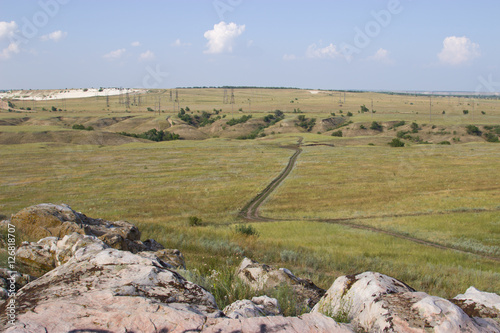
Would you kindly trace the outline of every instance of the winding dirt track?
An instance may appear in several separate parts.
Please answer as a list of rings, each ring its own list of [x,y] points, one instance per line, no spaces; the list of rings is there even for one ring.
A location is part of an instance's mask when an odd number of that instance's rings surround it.
[[[287,165],[283,171],[261,192],[245,206],[242,209],[239,214],[240,216],[250,220],[260,220],[264,221],[269,219],[260,217],[258,211],[260,207],[264,201],[281,183],[289,174],[292,170],[298,157],[302,151],[300,147],[303,139],[304,138],[300,137],[296,146],[288,146],[282,148],[292,149],[296,151],[291,157]]]
[[[500,257],[465,250],[409,236],[405,234],[356,223],[352,222],[361,220],[381,218],[390,218],[414,216],[446,215],[448,214],[499,211],[500,209],[463,209],[459,210],[434,212],[418,212],[403,214],[379,215],[329,219],[312,219],[302,220],[305,222],[316,222],[332,224],[337,224],[357,229],[361,229],[379,233],[414,242],[420,244],[444,250],[451,250],[468,254],[472,254],[495,261],[500,262]],[[283,147],[281,148],[291,149],[295,151],[284,170],[262,191],[248,203],[243,208],[238,215],[247,220],[254,222],[288,221],[290,219],[281,219],[267,218],[259,215],[259,209],[272,192],[283,182],[293,169],[299,156],[302,151],[301,146],[303,139],[301,136],[296,145]]]

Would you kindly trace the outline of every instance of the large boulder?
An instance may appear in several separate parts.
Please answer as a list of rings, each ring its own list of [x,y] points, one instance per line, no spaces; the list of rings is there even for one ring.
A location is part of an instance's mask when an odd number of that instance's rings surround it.
[[[318,287],[311,281],[307,279],[302,279],[297,277],[286,268],[279,268],[279,269],[263,264],[261,264],[248,258],[244,258],[238,269],[237,276],[245,283],[255,290],[261,290],[275,288],[281,285],[287,285],[292,288],[297,296],[299,307],[305,307],[312,308],[321,298],[325,294],[325,290]]]
[[[17,321],[14,327],[9,328],[8,332],[28,332],[30,326],[36,333],[42,327],[50,332],[65,332],[76,330],[105,329],[112,332],[123,331],[135,331],[154,332],[157,327],[168,328],[169,333],[175,328],[184,327],[189,330],[202,327],[207,317],[217,317],[223,315],[218,309],[213,296],[201,287],[186,280],[177,273],[164,267],[161,261],[114,249],[106,249],[97,253],[80,248],[69,261],[22,288],[16,295],[17,313]],[[0,307],[0,317],[2,324],[6,325],[5,308]]]
[[[313,313],[319,312],[339,320],[351,322],[355,329],[371,332],[427,332],[430,328],[435,332],[496,332],[499,328],[493,320],[476,320],[470,317],[450,301],[421,292],[417,292],[412,288],[398,280],[379,273],[366,272],[361,274],[339,277],[333,284],[324,297],[313,309]]]
[[[107,220],[91,218],[82,213],[74,211],[71,207],[65,204],[58,205],[52,204],[40,204],[26,208],[15,214],[11,218],[11,223],[15,224],[18,229],[23,235],[32,240],[47,237],[51,237],[62,238],[75,232],[85,235],[89,235],[97,237],[110,247],[116,249],[129,251],[135,253],[146,251],[150,251],[154,252],[163,249],[162,245],[153,240],[140,241],[141,234],[138,228],[134,225],[125,221],[116,221],[112,222]]]
[[[461,308],[461,309],[471,317],[478,318],[491,318],[500,323],[500,295],[493,293],[483,292],[473,287],[469,287],[464,294],[458,295],[452,299],[450,301]]]

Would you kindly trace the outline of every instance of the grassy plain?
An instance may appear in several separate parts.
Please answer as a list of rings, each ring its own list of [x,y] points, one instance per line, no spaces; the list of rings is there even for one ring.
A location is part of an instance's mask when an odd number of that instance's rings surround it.
[[[338,116],[353,112],[352,123],[341,129],[352,134],[348,137],[336,138],[327,134],[301,133],[276,134],[253,140],[236,140],[217,138],[199,141],[186,140],[158,143],[135,142],[119,145],[46,142],[0,145],[0,215],[8,216],[25,207],[43,202],[66,203],[90,216],[114,220],[127,220],[138,225],[143,232],[143,238],[154,238],[168,247],[179,248],[186,257],[188,268],[209,275],[222,266],[234,268],[244,255],[263,262],[289,268],[300,276],[310,278],[323,288],[328,288],[336,277],[343,274],[372,270],[399,278],[417,289],[441,296],[452,297],[473,285],[482,290],[500,293],[500,267],[499,263],[500,221],[499,144],[488,143],[476,136],[475,142],[446,145],[421,145],[409,142],[405,148],[391,148],[386,143],[396,136],[396,131],[385,129],[382,133],[358,132],[360,124],[395,121],[417,122],[425,133],[434,125],[468,142],[463,127],[468,124],[500,125],[500,102],[496,100],[472,100],[461,97],[433,97],[433,114],[429,116],[429,97],[347,92],[345,104],[341,92],[320,92],[313,94],[307,90],[234,89],[236,105],[222,104],[223,89],[181,89],[179,93],[181,107],[189,106],[192,111],[221,109],[228,119],[246,114],[261,117],[277,109],[285,111],[285,120],[298,117],[293,111],[299,108],[307,117],[328,118],[333,111]],[[0,112],[0,134],[65,131],[72,134],[71,124],[99,125],[111,117],[136,117],[138,122],[126,126],[143,130],[149,126],[166,126],[166,115],[176,120],[177,111],[169,100],[169,89],[143,95],[126,110],[117,97],[110,97],[110,108],[104,98],[35,102],[36,113]],[[261,208],[261,215],[282,220],[252,223],[260,235],[247,237],[234,232],[234,224],[247,222],[237,218],[239,210],[282,171],[293,151],[279,147],[296,143],[299,136],[304,138],[303,149],[295,168]],[[378,232],[317,221],[331,218],[351,218],[350,223],[379,229],[463,250],[471,253],[437,248]],[[85,134],[100,137],[121,130],[122,121]],[[204,226],[192,227],[187,224],[189,215],[203,218]],[[357,113],[363,104],[370,108],[372,99],[376,113]],[[148,106],[153,109],[161,96],[162,102],[161,114],[146,111]],[[17,126],[7,125],[13,118],[31,118]],[[19,107],[34,107],[31,101],[13,101]],[[67,111],[41,111],[42,107],[50,110],[53,105]],[[307,146],[319,143],[333,144],[334,146]],[[478,254],[497,257],[492,260]]]

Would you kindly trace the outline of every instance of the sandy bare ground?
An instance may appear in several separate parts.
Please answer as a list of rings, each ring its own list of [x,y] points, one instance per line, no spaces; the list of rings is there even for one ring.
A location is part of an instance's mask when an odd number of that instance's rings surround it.
[[[106,88],[104,89],[90,88],[88,89],[74,89],[52,90],[15,90],[3,93],[0,93],[0,99],[2,98],[20,100],[33,100],[40,101],[64,99],[83,98],[101,96],[114,96],[127,93],[134,94],[147,92],[146,90],[140,89],[132,89]]]

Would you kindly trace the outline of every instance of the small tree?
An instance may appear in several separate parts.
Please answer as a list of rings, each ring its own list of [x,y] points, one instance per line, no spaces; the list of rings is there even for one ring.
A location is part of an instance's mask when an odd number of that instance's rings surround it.
[[[382,125],[375,121],[373,121],[370,127],[370,129],[378,131],[383,131],[383,129]]]
[[[399,139],[400,138],[396,138],[392,139],[392,141],[388,143],[391,147],[404,147],[405,145],[406,144]]]
[[[331,134],[331,136],[338,137],[342,137],[343,135],[342,131],[340,130],[336,131]]]
[[[360,109],[362,113],[367,112],[369,112],[369,110],[365,105],[361,105],[363,106],[360,106]]]
[[[473,125],[467,125],[466,128],[468,134],[470,135],[474,135],[481,136],[482,133],[477,126]]]

